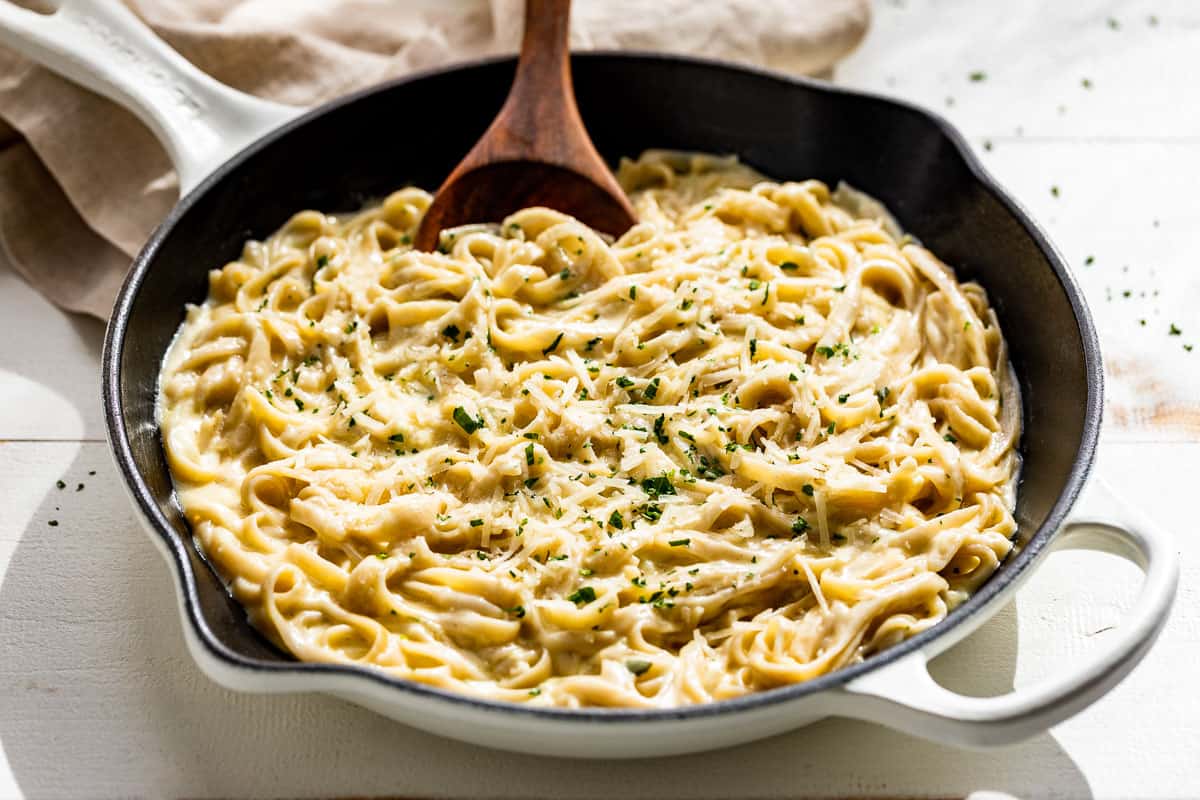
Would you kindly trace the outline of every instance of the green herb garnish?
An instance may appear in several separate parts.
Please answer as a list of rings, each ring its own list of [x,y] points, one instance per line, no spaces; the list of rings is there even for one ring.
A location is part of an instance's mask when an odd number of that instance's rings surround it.
[[[639,676],[647,672],[652,666],[651,662],[643,659],[627,659],[625,665],[630,672],[636,676]]]
[[[646,493],[652,497],[677,494],[676,490],[670,479],[665,475],[654,477],[641,480],[641,487]]]
[[[469,413],[461,406],[455,408],[452,414],[454,421],[458,424],[461,429],[469,435],[484,427],[485,423],[481,417],[477,419],[471,417]]]
[[[596,599],[596,594],[594,589],[588,585],[580,588],[566,598],[577,605],[583,605],[592,602]]]
[[[640,506],[637,510],[642,516],[649,521],[654,522],[658,521],[662,515],[662,511],[661,507],[655,504],[647,504]]]
[[[565,333],[560,332],[551,343],[548,347],[542,350],[543,356],[548,355],[554,351],[560,343]]]
[[[659,415],[655,420],[653,426],[653,431],[657,441],[661,444],[667,444],[669,440],[664,430],[665,424],[665,415]]]

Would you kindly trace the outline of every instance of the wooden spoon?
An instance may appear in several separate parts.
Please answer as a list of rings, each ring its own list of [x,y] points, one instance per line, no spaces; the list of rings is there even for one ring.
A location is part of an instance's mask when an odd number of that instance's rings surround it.
[[[568,36],[570,0],[526,0],[523,41],[514,81],[503,107],[486,132],[438,190],[417,231],[414,247],[429,252],[436,248],[441,230],[467,223],[497,221],[527,206],[546,206],[568,214],[597,230],[618,237],[636,222],[632,206],[588,136],[577,107],[571,79]]]

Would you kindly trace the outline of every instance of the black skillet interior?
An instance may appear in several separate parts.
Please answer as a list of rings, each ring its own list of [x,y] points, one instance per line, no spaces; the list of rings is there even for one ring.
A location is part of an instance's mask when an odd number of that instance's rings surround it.
[[[882,99],[724,65],[669,57],[600,54],[577,56],[572,65],[582,115],[600,152],[611,161],[652,147],[731,153],[775,179],[845,180],[885,202],[904,226],[967,279],[978,279],[987,289],[1009,340],[1024,399],[1023,476],[1017,511],[1023,550],[968,603],[918,640],[938,634],[979,607],[1025,567],[1059,524],[1090,465],[1100,418],[1101,370],[1095,335],[1075,285],[1056,255],[1024,215],[979,171],[956,133],[926,112]],[[292,660],[260,639],[194,549],[186,524],[174,502],[154,416],[155,386],[162,356],[182,319],[184,305],[204,299],[207,271],[237,256],[245,239],[266,237],[298,209],[349,210],[407,184],[434,189],[485,129],[506,95],[514,64],[508,60],[477,64],[393,84],[348,98],[273,135],[221,169],[177,208],[140,255],[114,315],[104,366],[106,413],[119,460],[145,512],[162,520],[160,533],[179,559],[190,559],[198,621],[213,646],[238,661],[285,662]],[[876,658],[885,660],[909,648],[901,646]]]

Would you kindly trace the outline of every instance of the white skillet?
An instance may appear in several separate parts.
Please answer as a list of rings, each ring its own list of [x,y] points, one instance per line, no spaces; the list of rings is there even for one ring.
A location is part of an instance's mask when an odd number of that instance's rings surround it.
[[[1048,550],[1092,549],[1121,555],[1145,570],[1140,596],[1128,618],[1095,655],[1060,667],[1040,682],[996,697],[969,697],[943,688],[930,677],[927,662],[979,626],[1011,599],[1021,580],[1017,580],[976,613],[924,647],[827,689],[776,702],[763,702],[733,709],[717,703],[701,714],[664,715],[634,722],[607,720],[604,714],[559,716],[440,696],[436,693],[398,687],[356,672],[303,673],[245,667],[221,657],[203,640],[185,612],[183,631],[197,663],[217,682],[234,689],[255,692],[317,691],[335,694],[416,727],[471,742],[532,753],[592,757],[632,757],[682,753],[734,744],[789,730],[828,716],[856,717],[957,746],[998,745],[1029,737],[1081,710],[1114,686],[1142,659],[1164,625],[1174,598],[1178,577],[1177,556],[1170,536],[1118,500],[1095,478]],[[177,170],[183,195],[233,154],[303,110],[258,100],[213,81],[160,41],[122,5],[104,0],[66,0],[54,15],[38,15],[0,0],[0,42],[58,73],[125,106],[140,117],[165,145]],[[143,512],[142,519],[161,552],[174,564],[162,538]],[[174,572],[182,610],[186,610],[184,578],[177,567]]]

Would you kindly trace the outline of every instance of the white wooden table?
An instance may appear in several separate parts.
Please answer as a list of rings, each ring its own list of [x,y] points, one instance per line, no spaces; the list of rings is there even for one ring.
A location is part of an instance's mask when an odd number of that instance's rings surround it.
[[[1200,4],[1191,0],[1124,2],[897,0],[881,4],[866,44],[838,72],[837,81],[915,100],[943,112],[965,132],[986,163],[1046,227],[1080,277],[1097,320],[1109,370],[1109,404],[1098,471],[1178,537],[1184,575],[1177,609],[1156,649],[1128,680],[1088,711],[1027,743],[994,752],[959,752],[868,725],[834,719],[785,736],[723,752],[649,762],[570,762],[492,752],[435,738],[326,697],[246,697],[218,688],[198,671],[185,650],[166,568],[134,521],[103,442],[97,371],[102,325],[55,311],[0,263],[0,755],[0,797],[95,796],[710,797],[747,796],[1200,797],[1200,700],[1193,681],[1200,658],[1200,549],[1194,507],[1200,450],[1200,237]],[[937,662],[939,678],[956,689],[989,694],[1030,683],[1086,652],[1119,623],[1134,594],[1139,573],[1113,558],[1066,553],[1052,557],[1011,607]]]

